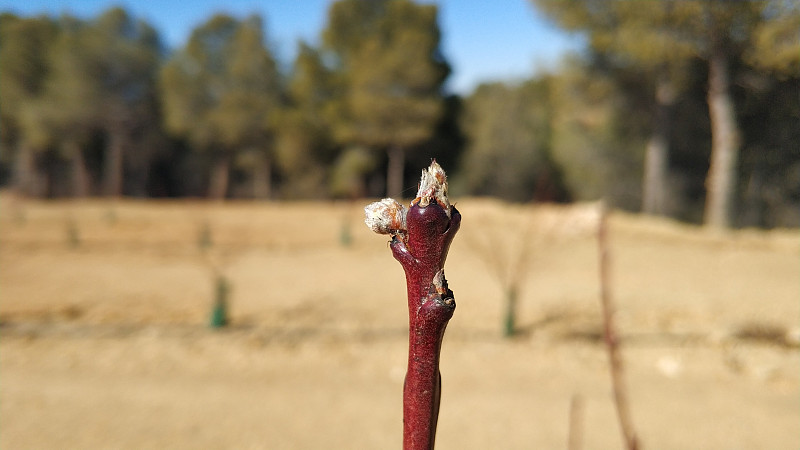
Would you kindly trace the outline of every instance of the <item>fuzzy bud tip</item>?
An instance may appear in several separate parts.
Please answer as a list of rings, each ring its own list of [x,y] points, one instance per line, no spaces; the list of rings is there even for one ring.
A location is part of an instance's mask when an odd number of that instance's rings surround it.
[[[448,186],[445,172],[437,162],[433,160],[428,168],[423,170],[416,198],[412,201],[412,205],[417,203],[423,207],[427,207],[433,200],[441,206],[449,217],[451,208],[447,194]]]
[[[365,224],[374,232],[380,234],[386,234],[395,235],[406,231],[406,210],[400,203],[390,198],[386,198],[378,202],[371,203],[364,208],[365,212]]]

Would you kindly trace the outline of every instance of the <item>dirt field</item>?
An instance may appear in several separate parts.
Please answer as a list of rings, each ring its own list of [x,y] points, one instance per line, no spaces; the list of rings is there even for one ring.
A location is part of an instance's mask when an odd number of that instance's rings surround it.
[[[384,236],[373,235],[361,222],[361,203],[245,203],[215,204],[168,202],[22,202],[0,195],[0,449],[400,449],[402,426],[401,398],[406,354],[406,305],[402,269],[391,256]],[[616,213],[610,219],[615,301],[634,421],[645,449],[800,449],[800,236],[797,230],[714,232],[666,221]],[[437,449],[566,449],[571,401],[578,399],[584,449],[621,449],[604,346],[600,340],[595,206],[522,208],[484,200],[462,200],[457,205],[464,218],[447,262],[447,277],[459,303],[445,338],[442,361],[443,391]],[[500,278],[520,267],[519,335],[511,340],[500,337],[504,301]],[[231,280],[231,326],[221,331],[208,328],[216,272]],[[349,230],[350,245],[342,245],[343,230]]]

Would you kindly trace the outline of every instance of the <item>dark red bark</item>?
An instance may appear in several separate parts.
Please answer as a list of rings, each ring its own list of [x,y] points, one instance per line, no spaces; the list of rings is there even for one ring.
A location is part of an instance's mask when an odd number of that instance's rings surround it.
[[[395,235],[390,245],[394,256],[401,264],[406,274],[409,314],[409,348],[408,367],[404,388],[404,450],[432,449],[434,445],[441,391],[441,377],[439,371],[440,352],[445,328],[455,309],[455,301],[444,277],[443,268],[452,239],[460,227],[461,215],[455,207],[451,207],[449,216],[442,206],[434,201],[423,207],[418,203],[411,205],[406,218],[407,228],[405,234]]]

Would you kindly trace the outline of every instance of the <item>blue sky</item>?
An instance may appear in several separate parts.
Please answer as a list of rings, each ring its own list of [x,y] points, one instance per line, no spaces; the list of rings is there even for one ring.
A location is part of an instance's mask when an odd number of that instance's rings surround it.
[[[528,0],[481,1],[477,0],[428,0],[439,5],[444,53],[454,70],[447,84],[450,91],[462,94],[469,94],[480,82],[502,80],[516,80],[531,76],[535,71],[553,67],[564,53],[581,48],[581,38],[564,33],[536,12]],[[123,6],[135,16],[144,19],[157,28],[166,44],[174,48],[184,44],[193,28],[201,24],[216,12],[225,12],[240,17],[259,12],[265,19],[268,37],[281,63],[290,64],[294,56],[298,38],[315,44],[325,24],[326,13],[331,0],[122,0],[0,0],[0,10],[27,16],[44,13],[56,15],[66,12],[84,18],[90,18],[115,5]]]

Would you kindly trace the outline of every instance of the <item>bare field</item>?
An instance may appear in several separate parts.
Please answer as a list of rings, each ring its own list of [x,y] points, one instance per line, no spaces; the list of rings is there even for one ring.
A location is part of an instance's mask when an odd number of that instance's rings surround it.
[[[134,201],[24,202],[0,194],[0,449],[400,449],[402,428],[401,394],[405,368],[407,313],[402,269],[392,258],[384,236],[373,235],[362,223],[361,203],[223,203]],[[646,449],[800,449],[800,234],[797,230],[714,232],[659,219],[616,213],[610,219],[614,291],[635,426]],[[571,400],[582,399],[582,440],[586,449],[621,449],[601,331],[594,205],[523,207],[470,198],[456,203],[464,218],[447,260],[447,277],[459,304],[445,337],[442,360],[443,394],[437,439],[437,449],[566,449]],[[517,338],[502,339],[503,294],[499,278],[520,266],[519,251],[528,254],[521,277]],[[230,327],[216,331],[207,327],[217,273],[231,282]],[[350,245],[342,245],[343,230],[349,230]]]

